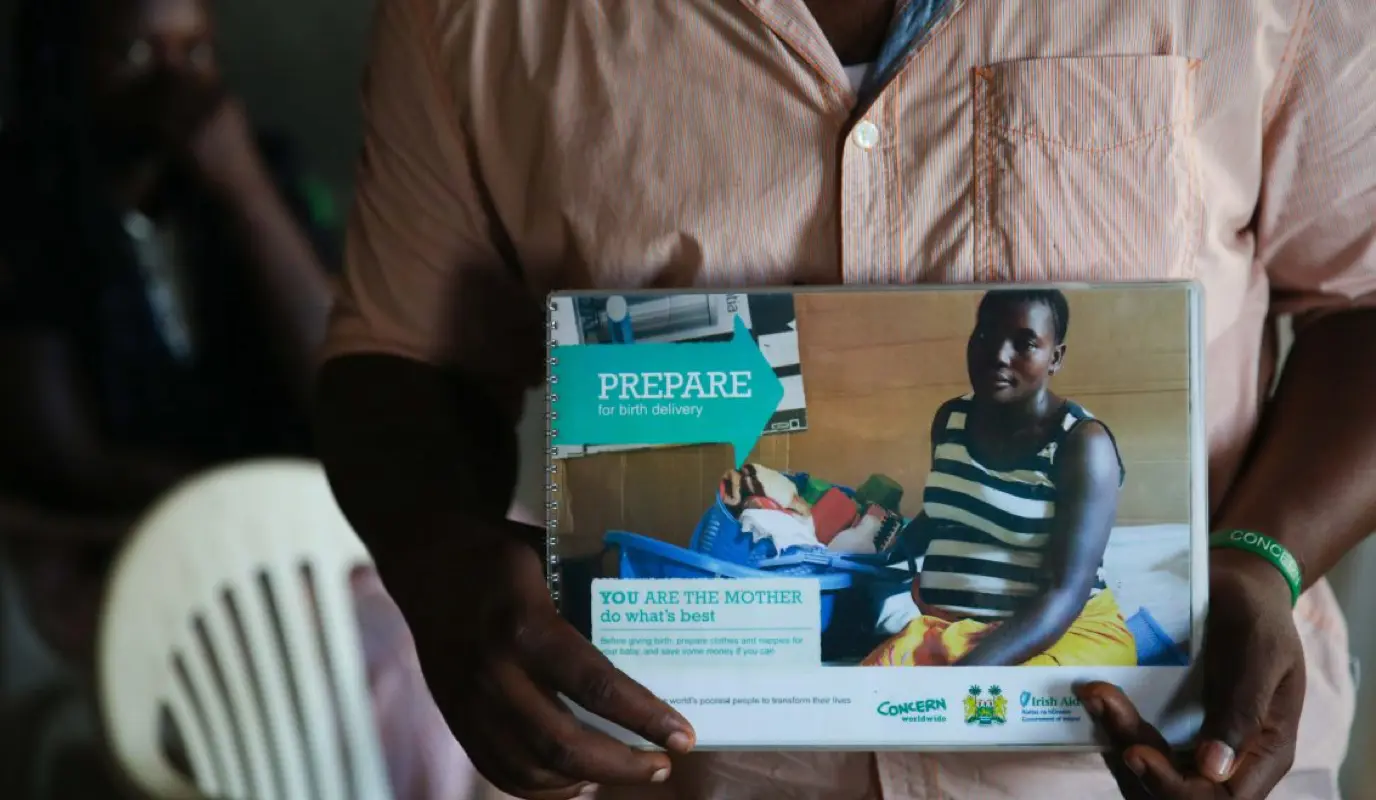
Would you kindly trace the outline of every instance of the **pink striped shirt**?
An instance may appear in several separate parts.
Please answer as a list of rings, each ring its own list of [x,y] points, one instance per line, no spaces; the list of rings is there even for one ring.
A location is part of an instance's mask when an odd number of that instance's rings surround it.
[[[1274,315],[1319,313],[1376,300],[1376,84],[1368,75],[1376,5],[1348,0],[1194,0],[1022,2],[958,0],[862,115],[844,69],[801,0],[381,0],[364,105],[366,129],[347,265],[327,352],[382,352],[459,365],[482,376],[512,404],[541,374],[540,298],[551,288],[1075,279],[1118,280],[1198,277],[1206,287],[1211,496],[1220,498],[1236,477],[1275,367]],[[1117,796],[1096,756],[805,754],[697,755],[674,772],[680,797],[997,798]],[[1344,622],[1326,583],[1318,584],[1295,611],[1309,661],[1309,683],[1296,770],[1275,797],[1329,797],[1354,710]]]

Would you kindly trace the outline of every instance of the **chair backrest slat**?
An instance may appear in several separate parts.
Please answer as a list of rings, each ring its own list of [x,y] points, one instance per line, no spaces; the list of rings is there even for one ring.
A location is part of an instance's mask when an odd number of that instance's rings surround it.
[[[197,701],[193,699],[190,687],[181,680],[175,680],[168,689],[165,699],[171,719],[177,730],[191,767],[198,780],[199,785],[206,794],[215,797],[226,796],[227,786],[222,778],[224,767],[219,763],[215,748],[208,739],[209,734],[202,713],[196,709]]]
[[[312,723],[303,727],[307,740],[307,749],[321,800],[328,798],[351,798],[346,789],[345,766],[339,734],[339,723],[323,666],[323,657],[316,634],[317,624],[308,602],[308,590],[295,565],[273,565],[269,572],[271,584],[278,602],[277,611],[284,637],[287,656],[292,666],[304,716]]]
[[[246,776],[246,765],[242,756],[231,708],[224,693],[217,687],[211,664],[201,643],[188,631],[186,637],[188,645],[179,653],[188,684],[195,689],[196,705],[199,709],[208,734],[207,738],[222,768],[221,777],[226,795],[235,798],[246,798],[251,796]]]
[[[242,782],[249,787],[249,795],[256,800],[277,800],[281,797],[278,784],[274,742],[265,719],[265,711],[259,687],[261,668],[243,645],[232,609],[237,609],[237,603],[232,600],[241,589],[240,585],[231,585],[219,593],[218,602],[199,617],[196,628],[209,664],[216,687],[220,689],[225,707],[229,713],[238,752],[245,770]]]
[[[235,597],[248,652],[252,653],[261,684],[269,730],[281,770],[282,796],[288,800],[309,800],[320,797],[308,759],[305,732],[305,718],[299,712],[296,684],[287,652],[277,635],[273,609],[269,602],[266,571],[261,571]]]

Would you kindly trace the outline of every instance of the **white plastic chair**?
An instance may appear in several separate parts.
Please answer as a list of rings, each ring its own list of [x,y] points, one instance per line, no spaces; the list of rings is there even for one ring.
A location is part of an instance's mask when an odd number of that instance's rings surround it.
[[[349,582],[350,571],[371,559],[336,505],[321,467],[309,461],[271,460],[242,463],[210,471],[173,490],[140,522],[112,572],[100,631],[98,684],[104,728],[116,761],[139,789],[157,798],[225,798],[261,800],[387,800],[391,792],[374,719]],[[175,726],[193,774],[188,778],[168,757],[164,709]],[[312,593],[320,622],[313,621]]]

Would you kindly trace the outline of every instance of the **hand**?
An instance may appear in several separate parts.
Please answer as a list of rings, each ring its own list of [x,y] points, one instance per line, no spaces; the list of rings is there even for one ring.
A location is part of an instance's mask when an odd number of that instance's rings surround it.
[[[671,759],[663,752],[632,748],[579,722],[555,693],[560,693],[589,711],[673,752],[687,752],[695,741],[691,726],[678,713],[620,671],[558,614],[548,592],[540,555],[530,543],[543,541],[542,530],[509,522],[474,522],[471,529],[450,535],[431,548],[378,560],[381,576],[410,623],[425,677],[446,720],[478,771],[502,791],[529,800],[557,800],[590,792],[596,784],[636,785],[667,780]]]
[[[215,108],[198,127],[189,140],[187,154],[194,172],[214,191],[228,194],[236,198],[263,185],[265,173],[249,118],[241,102],[233,96],[221,96]]]
[[[1266,797],[1292,767],[1305,688],[1305,667],[1301,642],[1293,621],[1289,587],[1274,566],[1251,554],[1224,550],[1212,553],[1209,611],[1203,656],[1205,719],[1194,757],[1178,763],[1160,732],[1142,718],[1127,697],[1115,686],[1092,682],[1078,691],[1085,708],[1107,734],[1112,750],[1104,756],[1126,799],[1201,800],[1208,798],[1259,800]]]

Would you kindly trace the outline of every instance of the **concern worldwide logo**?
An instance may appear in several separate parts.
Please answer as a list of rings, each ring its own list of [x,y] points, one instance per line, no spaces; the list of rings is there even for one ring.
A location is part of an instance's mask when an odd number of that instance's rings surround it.
[[[964,700],[965,723],[973,725],[984,726],[1001,725],[1007,722],[1008,701],[999,686],[993,684],[985,693],[979,685],[971,686]]]
[[[944,698],[927,698],[901,701],[886,700],[879,703],[875,710],[877,714],[884,717],[897,718],[902,722],[913,723],[940,723],[946,721],[947,703]]]

